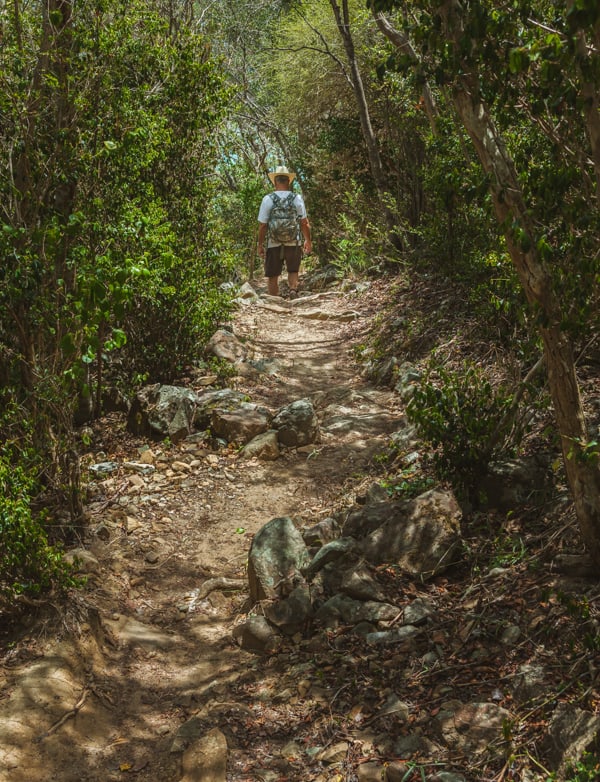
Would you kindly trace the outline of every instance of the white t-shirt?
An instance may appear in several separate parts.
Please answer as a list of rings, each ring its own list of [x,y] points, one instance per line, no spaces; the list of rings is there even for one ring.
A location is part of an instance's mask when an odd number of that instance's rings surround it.
[[[264,197],[261,203],[258,216],[259,223],[268,223],[271,210],[273,206],[273,201],[270,194]],[[296,207],[299,219],[303,219],[307,217],[306,207],[301,195],[295,194],[294,203]],[[276,195],[283,200],[289,195],[290,191],[276,191]],[[269,238],[267,247],[279,246],[277,242],[273,242]],[[286,243],[295,246],[296,242]]]

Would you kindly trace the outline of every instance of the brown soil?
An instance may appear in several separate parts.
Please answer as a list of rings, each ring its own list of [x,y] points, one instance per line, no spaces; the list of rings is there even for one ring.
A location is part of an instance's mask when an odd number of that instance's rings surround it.
[[[475,329],[468,345],[458,295],[432,291],[430,280],[402,280],[391,295],[384,281],[375,282],[362,294],[329,291],[315,299],[242,306],[233,327],[253,359],[264,361],[264,374],[234,377],[231,384],[274,411],[297,398],[311,397],[324,425],[321,442],[307,448],[285,450],[276,462],[243,461],[236,449],[183,443],[178,448],[136,440],[126,434],[123,419],[107,418],[96,431],[90,460],[138,461],[148,445],[155,452],[157,481],[124,471],[91,489],[89,534],[83,543],[95,556],[87,589],[72,593],[67,601],[31,605],[17,624],[0,627],[0,782],[111,782],[131,777],[142,782],[180,782],[183,750],[216,727],[227,737],[227,782],[353,782],[380,778],[385,767],[389,779],[433,779],[441,767],[471,782],[545,779],[553,768],[546,741],[555,706],[566,702],[593,714],[600,714],[600,600],[595,569],[585,573],[578,558],[561,566],[560,555],[581,552],[581,542],[566,488],[557,472],[555,497],[543,507],[521,507],[510,513],[473,513],[463,519],[464,561],[453,572],[427,583],[413,583],[394,567],[383,567],[375,574],[392,603],[401,606],[420,596],[435,604],[436,618],[415,650],[368,646],[345,628],[286,641],[276,656],[263,657],[242,651],[232,642],[232,630],[247,611],[246,558],[254,534],[273,517],[287,515],[306,527],[352,505],[377,478],[390,433],[404,426],[398,395],[368,385],[354,359],[356,347],[365,344],[389,295],[406,324],[391,328],[388,349],[417,363],[440,341],[455,361],[487,345]],[[513,716],[497,746],[477,754],[439,748],[413,762],[397,749],[399,738],[433,738],[436,718],[445,702],[455,699],[464,703],[499,704]],[[514,688],[523,665],[541,665],[544,677],[531,702],[518,699]],[[238,589],[222,582],[206,596],[200,591],[211,579],[237,579]],[[410,706],[408,722],[388,706],[395,697]],[[505,630],[519,630],[517,641],[505,642]]]
[[[297,398],[312,397],[321,408],[341,402],[360,424],[352,430],[326,435],[312,449],[286,450],[276,462],[243,461],[232,448],[198,456],[199,463],[181,479],[172,473],[145,505],[122,472],[90,506],[90,534],[83,543],[97,558],[85,590],[73,593],[66,604],[30,606],[27,618],[2,633],[0,680],[0,781],[5,782],[44,780],[107,782],[132,774],[139,781],[166,782],[181,779],[181,753],[174,744],[181,726],[196,718],[200,730],[218,723],[229,739],[229,780],[258,779],[251,770],[261,756],[277,755],[284,739],[294,739],[300,711],[296,692],[282,714],[269,714],[269,699],[285,689],[278,671],[231,642],[231,629],[243,615],[246,590],[219,590],[198,601],[196,591],[210,577],[245,578],[245,563],[253,534],[272,517],[290,515],[301,526],[315,523],[351,501],[370,470],[373,454],[384,450],[388,432],[397,426],[399,415],[391,393],[370,388],[360,379],[352,348],[366,335],[377,306],[377,284],[364,294],[326,293],[314,299],[242,307],[233,326],[254,359],[269,359],[275,373],[235,379],[231,383],[274,411]],[[135,441],[125,433],[122,419],[104,420],[92,445],[91,460],[136,461],[146,445],[160,453],[160,445]],[[274,716],[282,734],[269,736],[266,727],[259,747],[245,735],[250,725],[271,722]],[[165,451],[158,468],[166,473],[171,463],[190,456],[187,445]],[[316,306],[332,319],[314,319],[301,315]],[[347,322],[343,314],[351,311],[357,316]]]

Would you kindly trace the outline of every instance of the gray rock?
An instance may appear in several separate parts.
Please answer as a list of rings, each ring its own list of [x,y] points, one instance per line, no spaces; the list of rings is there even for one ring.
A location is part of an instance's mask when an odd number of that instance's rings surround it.
[[[324,626],[333,628],[343,624],[355,625],[364,621],[376,624],[383,621],[390,621],[398,615],[399,611],[397,607],[390,604],[373,601],[364,602],[351,599],[345,595],[335,595],[319,608],[315,616],[315,621]]]
[[[339,535],[339,526],[336,520],[332,518],[327,518],[308,528],[304,528],[301,530],[303,538],[307,546],[323,545],[336,539]]]
[[[276,430],[268,430],[252,438],[242,449],[239,456],[244,459],[256,458],[265,461],[273,461],[279,458],[280,452],[277,434]]]
[[[244,359],[246,355],[246,351],[242,343],[230,332],[224,329],[219,329],[211,338],[206,346],[206,352],[234,364]]]
[[[404,608],[403,618],[404,624],[411,624],[416,626],[425,623],[430,616],[434,613],[434,608],[431,602],[424,598],[416,598]]]
[[[513,692],[515,697],[521,702],[526,702],[539,697],[545,697],[545,668],[541,665],[532,663],[520,666],[518,676],[516,676],[513,682]]]
[[[353,551],[356,546],[356,541],[351,538],[340,538],[324,545],[318,552],[303,572],[305,577],[310,581],[325,565],[338,561]]]
[[[232,634],[234,638],[243,649],[268,655],[272,654],[276,652],[281,642],[281,637],[273,628],[264,616],[250,615],[243,623],[235,627]]]
[[[192,433],[194,422],[194,413],[198,398],[195,393],[188,389],[174,386],[156,384],[141,389],[136,395],[132,403],[127,420],[127,427],[134,435],[163,439],[168,437],[174,443],[179,442]]]
[[[272,599],[289,595],[295,587],[304,581],[301,572],[309,563],[310,557],[302,536],[289,517],[279,517],[272,520],[260,529],[253,539],[248,558],[248,575],[251,599],[255,602],[268,598]]]
[[[319,435],[319,423],[313,405],[307,398],[295,401],[279,410],[272,422],[272,427],[277,430],[279,442],[286,447],[296,447],[305,445],[315,442]]]
[[[239,408],[243,402],[249,401],[247,396],[241,392],[226,388],[213,391],[207,391],[198,395],[196,399],[196,405],[193,423],[195,427],[200,430],[204,430],[210,427],[213,411],[217,409],[230,412]]]
[[[422,631],[411,625],[404,625],[394,629],[375,632],[366,635],[365,640],[371,646],[399,645],[411,649],[416,646],[416,640]]]
[[[218,728],[214,728],[187,749],[184,754],[182,760],[183,775],[179,782],[226,782],[227,752],[227,741],[225,736]]]
[[[370,570],[366,564],[362,562],[357,564],[354,568],[343,573],[339,587],[339,590],[350,597],[359,600],[370,600],[384,602],[386,597],[384,592],[374,578]]]
[[[479,754],[490,751],[498,753],[502,752],[503,734],[503,728],[506,722],[511,720],[511,714],[505,709],[493,703],[476,703],[464,704],[459,701],[453,700],[443,704],[441,709],[434,721],[434,725],[445,742],[453,751],[457,751],[464,755]]]
[[[410,502],[404,513],[396,515],[385,522],[362,542],[362,550],[366,560],[374,564],[393,563],[398,565],[409,574],[419,578],[428,579],[446,570],[450,565],[454,564],[461,541],[459,527],[461,511],[452,493],[433,489]]]
[[[514,510],[525,504],[538,504],[544,501],[551,495],[553,488],[552,474],[544,460],[536,456],[513,459],[509,459],[489,464],[488,473],[480,482],[479,491],[482,507],[498,509],[504,511]]]
[[[266,618],[284,634],[290,636],[296,633],[305,631],[312,617],[313,612],[309,587],[304,584],[295,588],[287,598],[280,599],[267,605],[264,610]]]
[[[581,759],[585,753],[599,754],[600,750],[600,717],[591,712],[580,709],[566,703],[561,703],[557,707],[552,718],[546,743],[548,752],[555,765],[559,767],[559,776],[564,773],[569,762],[575,763]]]
[[[246,444],[258,435],[266,433],[269,429],[272,414],[264,407],[248,402],[242,402],[237,409],[229,411],[218,408],[213,410],[211,418],[211,430],[215,435],[233,443]]]
[[[396,520],[399,524],[406,517],[408,502],[394,502],[387,500],[383,502],[370,503],[350,511],[342,527],[342,535],[359,539],[364,538],[387,522]]]

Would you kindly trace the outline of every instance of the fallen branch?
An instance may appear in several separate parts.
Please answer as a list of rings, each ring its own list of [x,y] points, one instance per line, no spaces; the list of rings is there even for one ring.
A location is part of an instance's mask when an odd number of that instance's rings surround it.
[[[83,706],[91,689],[85,687],[79,699],[73,708],[68,711],[44,733],[38,737],[37,741],[40,742],[54,733],[69,719],[76,716]]]

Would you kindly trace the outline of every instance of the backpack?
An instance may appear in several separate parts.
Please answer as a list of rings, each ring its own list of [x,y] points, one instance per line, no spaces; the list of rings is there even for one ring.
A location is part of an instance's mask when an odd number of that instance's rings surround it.
[[[299,242],[299,221],[297,209],[295,203],[295,193],[290,193],[283,199],[275,193],[271,193],[270,197],[273,203],[269,218],[268,227],[269,239],[278,244],[284,244],[288,243]]]

